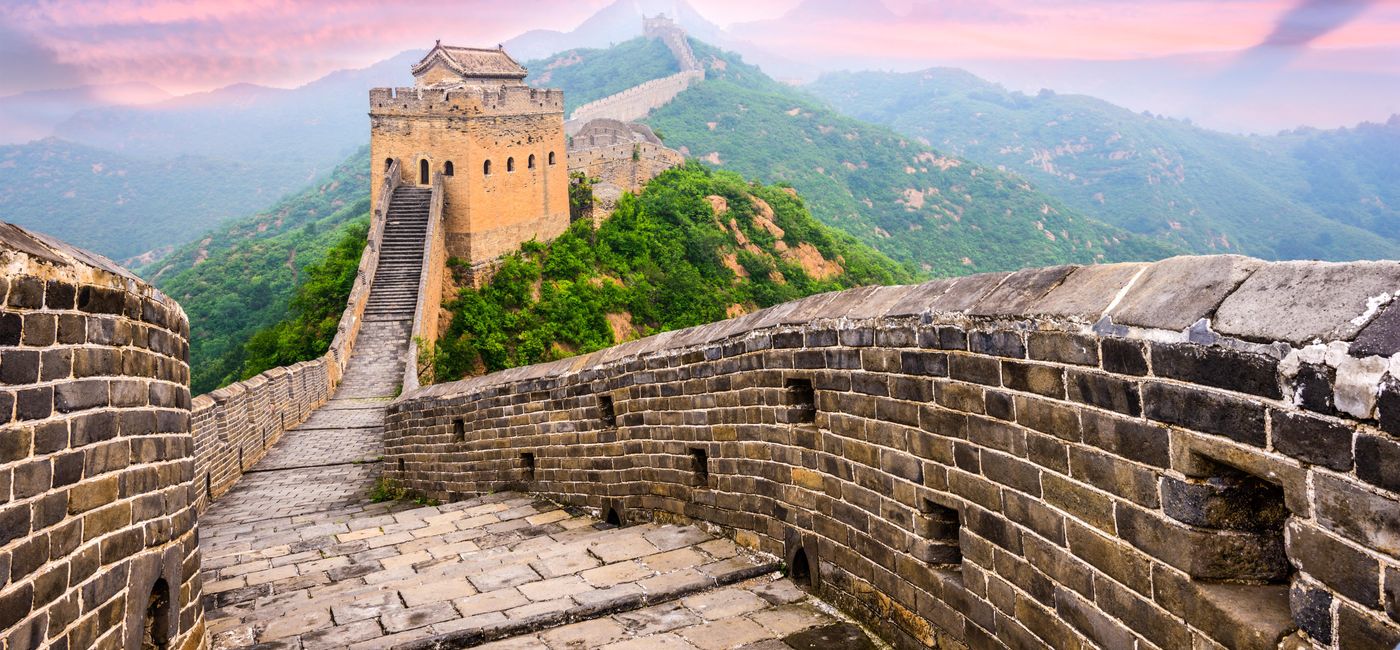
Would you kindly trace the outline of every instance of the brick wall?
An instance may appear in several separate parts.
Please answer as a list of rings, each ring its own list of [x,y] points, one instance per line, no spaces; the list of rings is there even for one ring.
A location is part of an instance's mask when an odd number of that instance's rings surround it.
[[[687,89],[693,83],[704,79],[704,70],[686,70],[669,76],[648,81],[613,95],[596,100],[578,107],[570,114],[569,123],[579,127],[594,119],[612,119],[625,122],[643,119],[653,110],[669,103],[674,97]]]
[[[668,169],[684,164],[684,156],[678,152],[663,146],[644,142],[627,142],[579,150],[570,150],[568,156],[569,171],[583,173],[602,182],[610,183],[625,191],[637,192],[651,179]]]
[[[146,633],[176,648],[206,647],[198,570],[193,451],[189,412],[188,323],[180,306],[107,260],[6,224],[0,224],[0,264],[7,270],[0,282],[0,646],[12,650],[35,648],[137,648]]]
[[[672,332],[585,356],[412,391],[391,406],[386,436],[386,474],[425,495],[448,500],[509,488],[535,491],[622,519],[706,521],[747,546],[784,557],[794,574],[899,647],[1277,648],[1284,647],[1393,648],[1400,635],[1400,367],[1391,375],[1390,356],[1400,351],[1400,307],[1388,304],[1400,279],[1400,263],[1272,263],[1237,257],[1205,257],[1140,264],[1040,269],[821,295],[712,325]]]

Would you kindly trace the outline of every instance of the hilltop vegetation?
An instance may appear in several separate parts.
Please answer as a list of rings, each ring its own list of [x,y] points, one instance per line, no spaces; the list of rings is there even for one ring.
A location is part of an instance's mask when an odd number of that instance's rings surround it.
[[[232,223],[176,250],[164,259],[142,269],[141,274],[182,305],[190,318],[192,389],[197,395],[242,378],[259,363],[248,364],[248,342],[254,334],[287,318],[297,287],[307,282],[308,266],[321,262],[338,243],[343,246],[349,228],[364,228],[370,211],[368,192],[368,154],[367,147],[343,163],[327,178],[261,213]],[[334,303],[334,296],[326,295],[304,301]],[[304,314],[313,322],[321,312],[306,310],[292,315]],[[266,359],[266,346],[251,356]],[[318,284],[335,284],[317,279]]]
[[[479,290],[465,289],[447,305],[452,322],[437,344],[432,363],[438,382],[593,351],[633,338],[714,321],[811,294],[869,284],[887,284],[910,281],[910,272],[882,255],[813,219],[799,196],[786,188],[748,183],[737,174],[692,164],[658,175],[639,196],[623,195],[614,214],[595,229],[590,219],[576,221],[564,235],[546,244],[531,241],[506,259],[491,281]]]
[[[1302,130],[1271,136],[1238,136],[1201,129],[1186,122],[1133,112],[1091,97],[1042,92],[1034,96],[1013,92],[957,69],[932,69],[914,73],[839,73],[826,75],[806,88],[852,117],[882,124],[944,150],[1021,174],[1080,212],[1137,233],[1202,253],[1241,253],[1266,258],[1393,258],[1400,254],[1400,188],[1392,180],[1400,176],[1400,120],[1332,131]]]
[[[622,91],[646,81],[671,75],[680,71],[678,63],[661,40],[633,39],[609,49],[575,49],[558,54],[543,61],[532,61],[525,64],[530,72],[525,83],[537,87],[557,88],[564,91],[566,115],[578,106]]]
[[[667,144],[702,160],[762,181],[788,183],[800,192],[817,219],[845,231],[896,259],[916,264],[922,272],[940,276],[1076,262],[1083,263],[1155,259],[1173,254],[1173,249],[1094,220],[1041,193],[1022,178],[941,153],[890,130],[840,115],[801,91],[779,83],[734,56],[692,39],[692,48],[707,67],[707,78],[650,115],[647,122],[666,136]]]

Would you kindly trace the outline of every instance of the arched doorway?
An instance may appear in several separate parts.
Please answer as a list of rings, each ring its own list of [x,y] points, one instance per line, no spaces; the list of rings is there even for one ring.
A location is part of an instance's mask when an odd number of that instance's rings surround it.
[[[148,598],[144,619],[141,646],[142,650],[167,650],[170,642],[169,632],[173,607],[171,602],[169,584],[162,578],[156,581]]]
[[[424,185],[428,185],[430,182],[429,178],[430,170],[429,162],[425,159],[420,161],[420,179],[419,184]]]

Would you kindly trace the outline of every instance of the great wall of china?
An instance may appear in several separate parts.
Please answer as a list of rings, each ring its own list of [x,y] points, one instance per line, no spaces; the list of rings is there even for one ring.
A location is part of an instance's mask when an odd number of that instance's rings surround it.
[[[180,306],[108,260],[9,225],[0,226],[0,582],[0,648],[192,648],[471,647],[506,638],[511,647],[721,648],[871,647],[855,620],[897,648],[1393,648],[1400,640],[1400,370],[1392,359],[1400,350],[1400,262],[1267,262],[1232,256],[1174,258],[1156,263],[1038,269],[825,294],[702,327],[666,333],[581,357],[419,388],[412,334],[432,341],[440,292],[424,269],[441,263],[442,187],[399,187],[397,161],[385,175],[364,255],[336,338],[325,356],[189,399],[188,325]],[[368,498],[381,475],[440,505]]]

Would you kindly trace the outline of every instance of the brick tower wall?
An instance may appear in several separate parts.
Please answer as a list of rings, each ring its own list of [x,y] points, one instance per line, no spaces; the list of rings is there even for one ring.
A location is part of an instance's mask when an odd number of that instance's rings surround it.
[[[148,626],[173,649],[206,647],[196,534],[194,451],[191,439],[187,319],[179,305],[109,261],[6,224],[0,224],[0,262],[7,270],[0,282],[0,640],[5,648],[138,648]]]
[[[371,154],[376,173],[392,158],[402,163],[402,183],[420,185],[420,161],[428,161],[430,174],[444,171],[447,161],[453,164],[453,175],[444,177],[445,202],[444,215],[447,254],[481,266],[532,239],[547,240],[559,235],[569,226],[568,165],[564,134],[562,92],[517,86],[447,90],[407,88],[371,90]],[[380,201],[375,187],[374,205]],[[536,166],[529,166],[533,154]],[[484,171],[489,160],[490,174]]]

